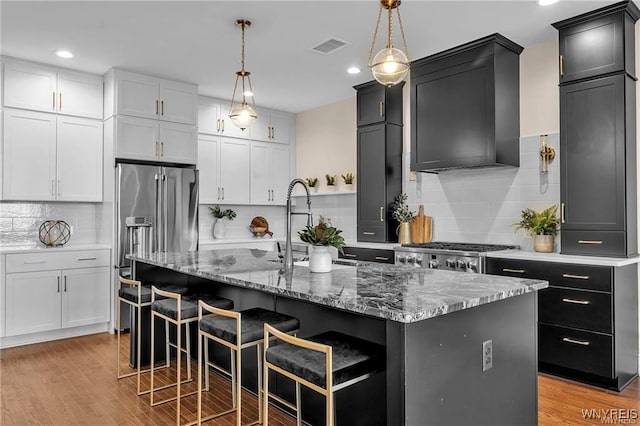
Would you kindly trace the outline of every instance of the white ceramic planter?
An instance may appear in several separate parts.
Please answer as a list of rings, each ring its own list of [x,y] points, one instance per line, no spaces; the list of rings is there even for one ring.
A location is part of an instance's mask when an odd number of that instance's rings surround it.
[[[311,254],[309,260],[309,267],[311,272],[318,273],[323,273],[330,272],[332,267],[332,257],[327,246],[314,246]]]
[[[219,239],[224,239],[226,235],[226,224],[224,218],[218,218],[214,224],[213,233],[214,238]]]

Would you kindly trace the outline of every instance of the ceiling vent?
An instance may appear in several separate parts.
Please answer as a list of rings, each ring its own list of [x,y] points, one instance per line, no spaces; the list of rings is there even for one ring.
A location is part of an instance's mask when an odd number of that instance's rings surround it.
[[[331,53],[345,46],[350,43],[334,38],[330,38],[311,49],[317,52],[326,55]]]

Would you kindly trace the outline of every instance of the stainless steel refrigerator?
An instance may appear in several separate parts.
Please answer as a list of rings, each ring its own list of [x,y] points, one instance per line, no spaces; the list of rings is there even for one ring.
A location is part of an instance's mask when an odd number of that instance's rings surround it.
[[[198,240],[198,171],[193,167],[167,167],[156,165],[118,163],[116,172],[116,216],[115,237],[117,242],[115,246],[116,252],[114,257],[118,276],[129,276],[131,262],[126,257],[130,245],[129,236],[132,230],[127,228],[127,217],[131,226],[132,218],[140,220],[146,224],[150,223],[150,241],[146,248],[152,252],[163,251],[186,251],[197,250]],[[124,309],[121,316],[122,328],[128,328],[128,310]]]

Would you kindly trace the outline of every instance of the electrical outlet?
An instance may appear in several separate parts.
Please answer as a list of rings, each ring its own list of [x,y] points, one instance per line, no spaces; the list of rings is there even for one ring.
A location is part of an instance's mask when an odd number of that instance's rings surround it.
[[[493,355],[492,340],[488,340],[483,342],[482,351],[482,368],[484,372],[492,368],[493,359]]]

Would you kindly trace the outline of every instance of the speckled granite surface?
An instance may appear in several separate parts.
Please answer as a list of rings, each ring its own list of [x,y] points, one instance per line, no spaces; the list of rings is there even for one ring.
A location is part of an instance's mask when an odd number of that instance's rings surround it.
[[[311,273],[308,267],[296,266],[290,275],[286,276],[280,272],[281,266],[275,253],[254,249],[236,249],[187,252],[155,253],[145,257],[129,257],[135,260],[200,277],[340,309],[404,323],[410,323],[543,289],[549,285],[546,281],[448,271],[397,267],[393,265],[364,262],[352,262],[352,266],[336,265],[330,273]]]

